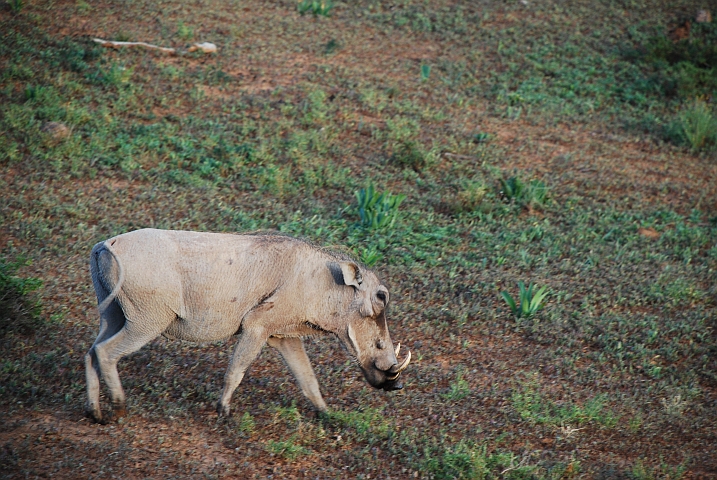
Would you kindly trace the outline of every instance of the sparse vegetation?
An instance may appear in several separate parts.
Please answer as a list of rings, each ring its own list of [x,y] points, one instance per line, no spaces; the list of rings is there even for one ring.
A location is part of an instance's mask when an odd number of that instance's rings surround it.
[[[14,14],[19,14],[22,9],[24,5],[24,1],[22,0],[8,0],[8,4],[11,10]]]
[[[32,294],[41,287],[42,281],[37,278],[23,278],[17,275],[17,270],[28,265],[28,261],[24,258],[20,258],[14,261],[10,261],[0,256],[0,335],[4,335],[8,332],[17,332],[23,334],[31,333],[40,320],[41,306],[37,299]]]
[[[83,1],[52,4],[10,0],[0,12],[0,280],[3,302],[0,371],[0,414],[4,438],[0,451],[3,478],[56,477],[311,478],[698,478],[717,470],[713,452],[716,374],[717,162],[715,111],[717,23],[695,20],[704,2],[562,2],[353,1],[341,2],[247,0],[240,5],[210,0],[191,5],[134,0],[131,5],[96,5]],[[233,340],[197,346],[160,338],[119,362],[129,401],[127,418],[111,426],[90,425],[81,415],[85,396],[83,357],[98,332],[96,305],[86,258],[94,242],[141,227],[226,231],[277,230],[347,253],[374,269],[390,288],[389,326],[392,338],[414,353],[400,393],[368,388],[348,356],[329,338],[304,342],[331,411],[316,418],[277,353],[267,347],[251,367],[233,401],[235,415],[219,419],[214,411]],[[90,41],[88,27],[110,38],[182,47],[209,40],[219,46],[219,53],[170,56],[140,49],[106,49]]]
[[[462,187],[457,196],[455,207],[456,211],[473,211],[479,208],[481,205],[488,192],[488,188],[482,181],[464,180]]]
[[[520,205],[532,206],[541,205],[547,201],[548,195],[548,189],[543,181],[532,179],[527,184],[517,176],[513,176],[506,179],[500,179],[501,189],[501,193],[505,199]]]
[[[696,100],[690,105],[685,107],[680,115],[680,121],[683,132],[693,150],[697,151],[713,145],[717,142],[717,119],[713,114],[710,108],[704,100]]]
[[[512,314],[517,318],[528,318],[534,316],[544,305],[543,303],[549,292],[546,285],[534,292],[535,286],[531,283],[526,287],[523,281],[518,282],[519,293],[517,301],[506,291],[500,292],[510,309]]]
[[[371,229],[377,229],[390,228],[394,226],[398,217],[400,204],[405,200],[406,196],[402,194],[395,195],[388,192],[378,192],[371,183],[370,185],[365,188],[355,192],[357,203],[357,208],[362,226]]]
[[[321,15],[322,16],[329,16],[330,11],[333,7],[333,2],[330,0],[301,0],[298,5],[298,10],[300,14],[311,13],[315,16]]]
[[[407,167],[419,172],[425,168],[427,164],[427,153],[418,145],[412,141],[403,141],[398,145],[392,157],[392,161],[396,164],[402,167]]]
[[[285,440],[273,441],[275,440],[270,440],[267,445],[267,450],[275,455],[280,455],[290,461],[294,460],[298,457],[310,454],[310,450],[296,443],[296,435],[293,435]]]

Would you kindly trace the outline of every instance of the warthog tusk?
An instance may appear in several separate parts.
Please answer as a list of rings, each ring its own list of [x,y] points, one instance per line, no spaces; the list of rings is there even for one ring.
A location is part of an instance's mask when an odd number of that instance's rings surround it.
[[[401,345],[399,341],[395,349],[395,356],[398,357]]]
[[[411,354],[410,350],[409,350],[407,355],[403,362],[399,365],[397,365],[393,367],[389,370],[389,373],[396,374],[396,375],[395,379],[403,370],[405,370],[410,362],[411,358]],[[390,377],[389,380],[391,380]]]
[[[394,381],[402,374],[400,373],[401,372],[397,373],[393,376],[392,377],[388,376],[386,377],[388,381]]]

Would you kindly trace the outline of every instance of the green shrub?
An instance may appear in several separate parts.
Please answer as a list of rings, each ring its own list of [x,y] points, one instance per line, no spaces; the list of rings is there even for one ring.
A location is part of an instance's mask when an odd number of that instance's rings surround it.
[[[16,14],[20,13],[24,5],[24,1],[22,0],[8,0],[8,3],[12,12]]]
[[[431,473],[434,479],[476,479],[488,477],[489,471],[487,464],[488,461],[486,447],[471,448],[466,442],[460,442],[452,447],[446,448],[439,452],[425,452],[426,460],[423,466],[426,471]]]
[[[417,172],[423,170],[427,164],[427,155],[420,145],[412,141],[404,141],[399,144],[395,150],[393,155],[391,158],[393,162],[400,166],[405,168],[407,167],[412,169]]]
[[[298,4],[298,10],[301,15],[303,15],[308,12],[316,16],[320,15],[328,17],[330,12],[333,7],[333,2],[330,0],[304,0]]]
[[[32,294],[36,290],[43,284],[38,278],[21,278],[16,275],[18,269],[30,263],[22,257],[14,262],[8,261],[3,257],[0,261],[0,335],[13,330],[23,334],[27,334],[33,331],[37,325],[41,311],[41,306]]]
[[[480,206],[488,191],[488,189],[483,182],[469,181],[465,181],[461,190],[458,194],[455,201],[454,208],[457,212],[474,211]]]
[[[543,301],[548,294],[546,285],[534,293],[534,286],[532,283],[526,288],[524,282],[518,281],[519,293],[518,302],[506,291],[501,292],[501,294],[510,308],[513,315],[517,318],[525,317],[527,318],[533,316],[544,306]]]
[[[717,120],[714,116],[711,109],[707,103],[700,99],[698,99],[683,109],[679,116],[680,124],[685,137],[694,151],[700,150],[715,142],[717,138]]]
[[[266,447],[269,452],[274,454],[283,456],[287,460],[292,461],[301,456],[310,455],[312,451],[298,443],[298,437],[296,434],[282,441],[277,441],[271,440],[268,442]]]
[[[341,48],[341,44],[335,39],[330,39],[324,46],[324,54],[327,55],[333,54]]]
[[[393,430],[389,419],[381,409],[367,408],[359,410],[353,410],[343,411],[339,410],[326,412],[323,417],[327,424],[344,429],[345,433],[349,435],[354,435],[359,439],[368,439],[372,437],[385,438],[389,436]]]
[[[470,387],[468,383],[465,379],[462,372],[458,372],[454,381],[450,382],[449,390],[445,393],[441,395],[445,400],[456,401],[463,399],[470,395],[471,391]]]
[[[520,205],[541,205],[546,203],[548,198],[548,188],[543,181],[535,179],[529,181],[527,184],[517,176],[514,176],[507,179],[500,179],[501,193],[505,199]]]
[[[398,216],[398,210],[400,205],[407,196],[401,194],[395,195],[387,192],[381,193],[377,192],[371,184],[368,187],[354,193],[358,203],[357,207],[360,218],[361,225],[367,228],[374,229],[379,229],[387,227],[393,227]]]
[[[361,262],[369,268],[374,266],[384,255],[374,246],[370,246],[372,247],[365,248],[362,253],[360,257]]]

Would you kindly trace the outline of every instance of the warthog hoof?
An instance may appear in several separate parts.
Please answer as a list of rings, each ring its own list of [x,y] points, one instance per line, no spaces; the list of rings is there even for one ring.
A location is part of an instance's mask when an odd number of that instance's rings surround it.
[[[216,409],[220,417],[229,417],[231,412],[230,413],[230,408],[228,405],[224,405],[223,406],[221,402],[218,402]]]
[[[101,410],[98,406],[87,403],[84,410],[85,416],[90,419],[94,422],[100,424],[104,424],[108,423],[106,419],[103,418]]]

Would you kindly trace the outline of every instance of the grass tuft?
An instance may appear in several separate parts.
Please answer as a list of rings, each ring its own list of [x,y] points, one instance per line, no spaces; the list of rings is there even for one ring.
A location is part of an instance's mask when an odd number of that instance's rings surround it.
[[[681,128],[693,151],[697,151],[717,145],[717,118],[708,104],[703,99],[697,99],[683,109],[679,116]]]
[[[22,267],[29,266],[29,261],[24,258],[19,258],[14,261],[9,261],[5,258],[0,258],[0,334],[4,335],[10,332],[17,332],[21,334],[29,334],[33,332],[40,322],[40,316],[42,309],[41,305],[32,294],[42,286],[42,280],[35,278],[24,278],[17,276],[17,271]]]

